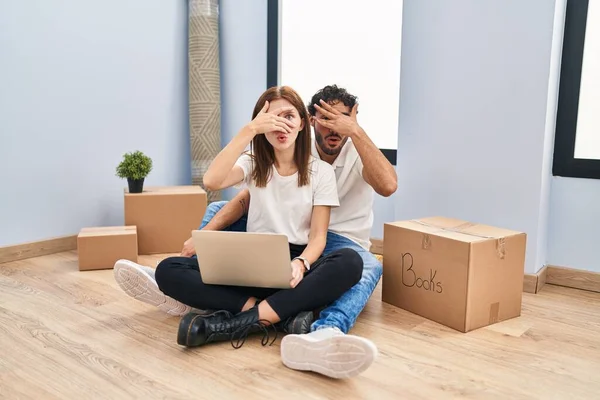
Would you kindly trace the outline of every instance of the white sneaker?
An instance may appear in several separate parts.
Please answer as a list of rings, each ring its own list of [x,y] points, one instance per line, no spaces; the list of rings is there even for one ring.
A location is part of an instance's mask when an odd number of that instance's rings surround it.
[[[281,344],[281,355],[283,364],[289,368],[304,371],[312,371],[335,379],[350,378],[363,372],[372,364],[378,353],[376,346],[370,341],[361,337],[350,335],[346,335],[336,328],[325,328],[307,334],[295,335],[288,335],[283,338]]]
[[[118,260],[114,267],[114,272],[115,280],[123,291],[133,298],[157,307],[168,314],[175,316],[182,316],[190,312],[192,308],[165,295],[159,288],[154,277],[154,270],[149,267],[142,266],[127,260]]]

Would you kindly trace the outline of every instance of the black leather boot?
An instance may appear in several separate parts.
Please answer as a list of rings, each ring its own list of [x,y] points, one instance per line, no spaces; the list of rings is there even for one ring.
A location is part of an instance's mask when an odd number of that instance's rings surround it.
[[[304,311],[306,312],[301,312],[294,316],[287,319],[276,324],[277,329],[287,334],[305,334],[310,333],[310,329],[311,325],[314,321],[314,313],[311,311]]]
[[[258,308],[254,307],[249,310],[233,315],[228,315],[216,313],[210,316],[206,316],[194,313],[190,313],[184,316],[180,321],[177,338],[178,344],[189,347],[201,346],[207,343],[214,342],[231,340],[234,348],[238,348],[242,346],[248,334],[260,331],[265,332],[267,341],[269,336],[267,328],[268,322],[263,323],[258,317]],[[237,345],[233,344],[234,340],[238,340]],[[263,345],[267,344],[263,337]]]

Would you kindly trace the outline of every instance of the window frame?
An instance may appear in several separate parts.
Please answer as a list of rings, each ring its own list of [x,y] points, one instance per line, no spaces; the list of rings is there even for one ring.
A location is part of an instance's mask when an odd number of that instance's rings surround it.
[[[279,85],[279,35],[280,31],[279,26],[279,0],[268,0],[267,19],[267,88]],[[396,166],[397,158],[397,149],[379,149],[392,165]]]
[[[560,78],[557,114],[555,135],[553,165],[552,172],[554,176],[578,178],[600,179],[600,160],[575,158],[575,150],[580,90],[588,8],[588,0],[567,0]]]

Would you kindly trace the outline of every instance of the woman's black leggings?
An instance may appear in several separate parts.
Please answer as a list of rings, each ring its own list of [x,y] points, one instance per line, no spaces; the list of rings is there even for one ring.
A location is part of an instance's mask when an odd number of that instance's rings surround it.
[[[351,249],[341,249],[322,257],[314,263],[298,285],[292,289],[275,289],[204,284],[201,275],[196,258],[182,257],[171,257],[164,260],[158,265],[155,275],[157,284],[162,292],[172,298],[194,308],[206,310],[226,310],[235,314],[239,313],[250,297],[266,300],[281,320],[294,316],[300,312],[313,310],[329,305],[358,282],[362,276],[363,262],[359,254]],[[290,245],[290,259],[300,255],[304,246]]]

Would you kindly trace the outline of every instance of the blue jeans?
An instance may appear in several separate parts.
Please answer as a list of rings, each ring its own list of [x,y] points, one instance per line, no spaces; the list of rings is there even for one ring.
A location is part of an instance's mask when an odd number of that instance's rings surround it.
[[[362,311],[382,276],[382,266],[372,253],[366,250],[356,243],[342,236],[328,231],[326,247],[323,254],[326,255],[334,251],[344,248],[351,248],[358,252],[364,261],[362,277],[360,281],[329,306],[322,310],[319,317],[311,326],[311,331],[329,327],[335,327],[347,334],[353,326],[358,316]],[[227,202],[220,201],[209,204],[202,222],[200,229],[204,227]],[[247,220],[245,216],[223,230],[245,232],[247,227]]]

